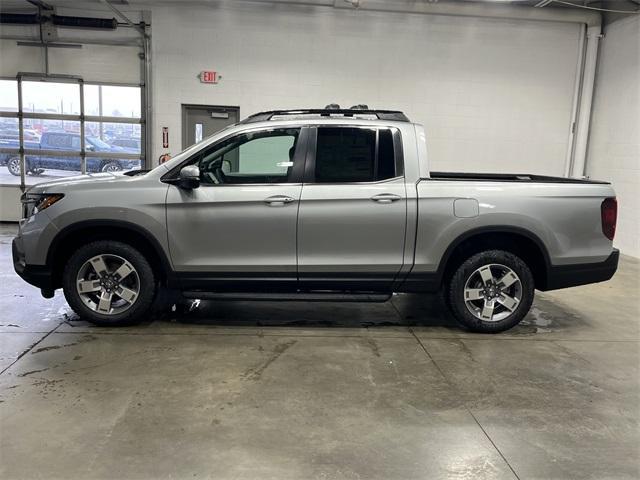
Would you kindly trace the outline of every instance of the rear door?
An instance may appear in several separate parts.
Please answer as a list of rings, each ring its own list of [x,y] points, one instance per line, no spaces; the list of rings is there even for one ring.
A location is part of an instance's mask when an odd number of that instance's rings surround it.
[[[406,192],[403,170],[400,133],[395,128],[377,128],[342,126],[319,126],[312,130],[298,217],[298,272],[300,287],[307,290],[326,289],[388,291],[402,266],[407,215]]]

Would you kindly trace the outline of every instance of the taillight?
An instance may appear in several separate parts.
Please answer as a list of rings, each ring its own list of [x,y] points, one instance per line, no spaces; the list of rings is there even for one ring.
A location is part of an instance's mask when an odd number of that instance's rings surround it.
[[[611,197],[604,200],[601,205],[601,214],[602,232],[608,239],[613,240],[615,235],[617,216],[617,201],[615,197]]]

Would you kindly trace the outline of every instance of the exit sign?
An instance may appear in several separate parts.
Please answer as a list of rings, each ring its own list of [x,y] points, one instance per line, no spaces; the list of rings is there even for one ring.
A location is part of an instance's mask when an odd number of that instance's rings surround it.
[[[200,74],[200,79],[202,83],[210,83],[214,84],[218,83],[219,77],[218,72],[214,71],[202,71]]]

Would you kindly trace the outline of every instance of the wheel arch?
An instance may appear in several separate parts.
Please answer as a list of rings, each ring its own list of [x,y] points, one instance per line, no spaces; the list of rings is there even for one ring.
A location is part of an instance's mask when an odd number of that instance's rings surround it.
[[[173,279],[171,265],[162,247],[149,231],[137,225],[129,222],[116,220],[91,220],[75,223],[61,230],[54,238],[48,251],[46,263],[51,269],[54,288],[62,287],[62,273],[66,263],[75,250],[81,246],[93,241],[104,240],[120,241],[126,243],[139,250],[141,254],[147,258],[157,278],[164,284],[170,283]]]
[[[546,288],[548,275],[551,264],[548,252],[544,244],[537,235],[530,231],[522,228],[510,226],[489,226],[470,230],[457,237],[449,246],[443,256],[438,269],[439,284],[446,284],[460,264],[476,253],[486,250],[504,250],[520,257],[530,269],[534,278],[536,288],[541,289]]]

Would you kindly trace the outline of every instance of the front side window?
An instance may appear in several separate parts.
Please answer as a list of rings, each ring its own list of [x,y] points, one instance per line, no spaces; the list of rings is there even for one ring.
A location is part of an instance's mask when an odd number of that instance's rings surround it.
[[[317,141],[315,163],[315,183],[345,183],[378,181],[393,178],[398,175],[396,168],[392,132],[388,129],[329,127],[319,127],[317,133]]]
[[[200,168],[201,182],[211,184],[230,184],[285,183],[290,181],[294,163],[294,156],[300,132],[300,128],[287,128],[245,133],[235,136],[216,144],[200,155],[197,164]]]

